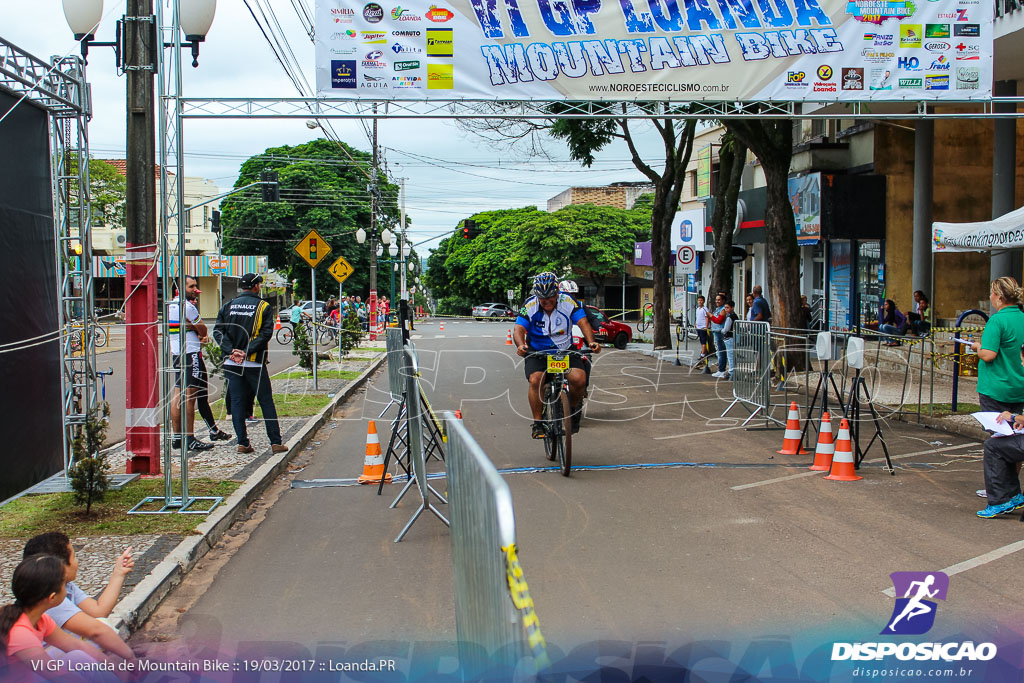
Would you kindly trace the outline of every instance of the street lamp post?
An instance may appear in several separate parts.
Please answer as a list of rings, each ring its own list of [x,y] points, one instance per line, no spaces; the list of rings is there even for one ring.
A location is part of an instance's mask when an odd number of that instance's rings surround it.
[[[156,210],[154,77],[156,70],[156,50],[169,46],[159,42],[154,46],[153,35],[160,36],[153,11],[153,0],[127,0],[126,13],[117,24],[118,42],[94,42],[93,37],[102,17],[103,0],[62,0],[65,17],[76,39],[80,41],[83,57],[87,57],[90,44],[114,47],[118,67],[126,72],[126,188],[125,211],[126,243],[125,255],[126,327],[126,449],[128,453],[127,472],[132,473],[155,474],[160,472],[160,426],[157,325],[157,280],[154,262],[157,257]],[[217,0],[179,0],[180,25],[192,47],[193,66],[198,66],[199,42],[204,40],[212,22]]]

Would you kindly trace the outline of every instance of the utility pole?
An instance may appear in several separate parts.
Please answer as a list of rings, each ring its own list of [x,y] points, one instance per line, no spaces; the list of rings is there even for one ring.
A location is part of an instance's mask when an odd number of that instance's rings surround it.
[[[370,336],[370,340],[376,340],[376,335],[374,331],[376,327],[377,299],[376,289],[377,263],[376,251],[377,237],[376,229],[378,164],[378,135],[377,104],[373,103],[372,108],[374,114],[372,126],[372,174],[370,182],[371,204],[370,229],[370,276],[367,319]]]
[[[161,452],[159,439],[160,419],[157,365],[159,350],[157,335],[156,221],[154,81],[155,46],[153,42],[155,20],[152,0],[128,0],[124,26],[124,56],[127,85],[126,158],[126,329],[126,449],[128,453],[127,473],[159,474]]]

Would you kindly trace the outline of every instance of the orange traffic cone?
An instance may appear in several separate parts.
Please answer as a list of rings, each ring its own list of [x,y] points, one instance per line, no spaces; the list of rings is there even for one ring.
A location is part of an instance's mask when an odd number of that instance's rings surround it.
[[[863,479],[863,477],[856,475],[855,470],[854,458],[851,445],[848,421],[844,417],[841,421],[837,440],[835,446],[835,451],[832,461],[830,473],[825,479],[840,481],[853,481]]]
[[[363,473],[358,479],[359,484],[378,483],[383,479],[389,484],[392,479],[391,474],[385,472],[381,448],[374,421],[370,419],[368,427]]]
[[[816,471],[829,471],[835,451],[835,445],[832,432],[831,419],[829,412],[824,412],[822,418],[815,454],[814,462],[808,469]]]
[[[454,413],[456,419],[462,420],[463,418],[462,411],[460,410],[455,410]]]
[[[275,331],[279,330],[282,328],[282,324],[279,318],[278,318],[275,323],[275,328],[274,326]]]
[[[505,345],[514,345],[513,341],[512,336],[511,330],[509,330],[507,334]]]
[[[799,410],[796,402],[792,402],[789,410],[784,438],[783,448],[776,453],[788,455],[802,455],[808,452],[800,447],[802,436],[800,425]]]
[[[440,331],[444,331],[444,325],[443,321],[441,321],[440,326]]]

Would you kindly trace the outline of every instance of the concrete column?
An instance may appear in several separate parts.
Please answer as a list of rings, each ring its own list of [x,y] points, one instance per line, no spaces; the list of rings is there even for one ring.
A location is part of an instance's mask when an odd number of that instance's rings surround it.
[[[992,207],[992,218],[997,218],[1015,209],[1015,175],[1016,119],[994,119],[993,158]],[[1003,276],[1011,276],[1020,279],[1024,261],[1021,249],[992,251],[990,262],[990,279],[994,280]],[[1016,81],[997,81],[994,85],[994,96],[1016,96]],[[1013,112],[1016,106],[1012,104],[996,104],[993,109],[997,112]]]
[[[934,128],[934,121],[929,118],[916,121],[915,130],[913,241],[912,256],[912,287],[914,291],[920,290],[927,293],[931,299],[932,267],[931,242],[932,234],[933,196]]]

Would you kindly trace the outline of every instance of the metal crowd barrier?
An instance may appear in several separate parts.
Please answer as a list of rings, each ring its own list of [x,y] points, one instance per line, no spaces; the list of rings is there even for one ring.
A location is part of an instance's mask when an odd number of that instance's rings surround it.
[[[722,417],[728,414],[732,408],[738,404],[748,409],[750,414],[743,423],[744,426],[760,412],[766,421],[776,421],[770,414],[770,343],[771,328],[769,323],[762,321],[735,321],[733,327],[734,353],[735,366],[732,370],[733,400],[723,413]]]
[[[447,412],[442,415],[448,435],[448,487],[451,515],[451,533],[456,622],[460,662],[465,680],[511,680],[511,674],[523,657],[532,654],[537,671],[547,664],[546,647],[516,552],[515,518],[510,490],[484,451],[469,433],[461,420]]]
[[[404,380],[402,376],[402,369],[404,362],[404,351],[402,330],[398,328],[388,328],[386,335],[386,352],[390,394],[392,402],[401,401],[405,392]]]

